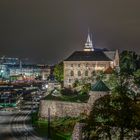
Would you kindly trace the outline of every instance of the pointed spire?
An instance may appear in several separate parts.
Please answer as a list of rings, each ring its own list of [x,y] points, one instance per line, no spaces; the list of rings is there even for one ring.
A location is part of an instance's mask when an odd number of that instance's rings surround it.
[[[90,34],[89,28],[88,27],[88,31],[87,42],[86,40],[84,51],[94,51],[92,40]]]

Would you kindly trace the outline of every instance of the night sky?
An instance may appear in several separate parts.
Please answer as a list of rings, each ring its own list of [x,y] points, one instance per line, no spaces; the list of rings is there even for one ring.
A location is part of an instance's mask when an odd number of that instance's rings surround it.
[[[0,0],[0,56],[4,55],[6,56],[24,58],[28,58],[34,62],[51,64],[56,63],[62,60],[76,50],[81,50],[84,48],[84,44],[86,40],[88,28],[89,27],[93,37],[93,41],[96,47],[102,48],[115,49],[117,48],[121,50],[126,49],[134,50],[140,53],[139,46],[140,48],[140,0]]]

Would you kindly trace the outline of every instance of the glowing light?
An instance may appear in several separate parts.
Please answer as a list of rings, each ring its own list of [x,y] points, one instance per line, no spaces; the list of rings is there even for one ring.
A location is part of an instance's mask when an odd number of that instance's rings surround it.
[[[48,85],[46,83],[45,87],[48,88]]]

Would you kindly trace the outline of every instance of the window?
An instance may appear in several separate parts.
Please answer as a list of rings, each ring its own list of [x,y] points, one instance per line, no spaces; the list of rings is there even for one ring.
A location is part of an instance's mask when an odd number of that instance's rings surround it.
[[[71,67],[73,67],[73,64],[71,64]]]
[[[72,70],[70,73],[70,76],[74,76],[74,72]]]
[[[80,67],[80,64],[78,64],[78,67]]]
[[[78,76],[81,76],[81,71],[78,71]]]
[[[88,67],[88,64],[86,64],[86,67]]]
[[[85,71],[85,76],[88,76],[88,71]]]

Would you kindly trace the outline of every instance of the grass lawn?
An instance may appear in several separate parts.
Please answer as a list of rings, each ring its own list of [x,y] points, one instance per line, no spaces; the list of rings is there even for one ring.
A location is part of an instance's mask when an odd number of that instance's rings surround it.
[[[78,118],[74,118],[64,117],[66,118],[56,119],[52,120],[50,126],[51,139],[54,140],[70,140],[71,138],[72,133],[74,126],[77,121],[79,121],[79,119]],[[48,121],[46,120],[39,120],[37,119],[37,115],[35,112],[32,116],[32,122],[38,135],[43,137],[47,137],[48,133]]]

